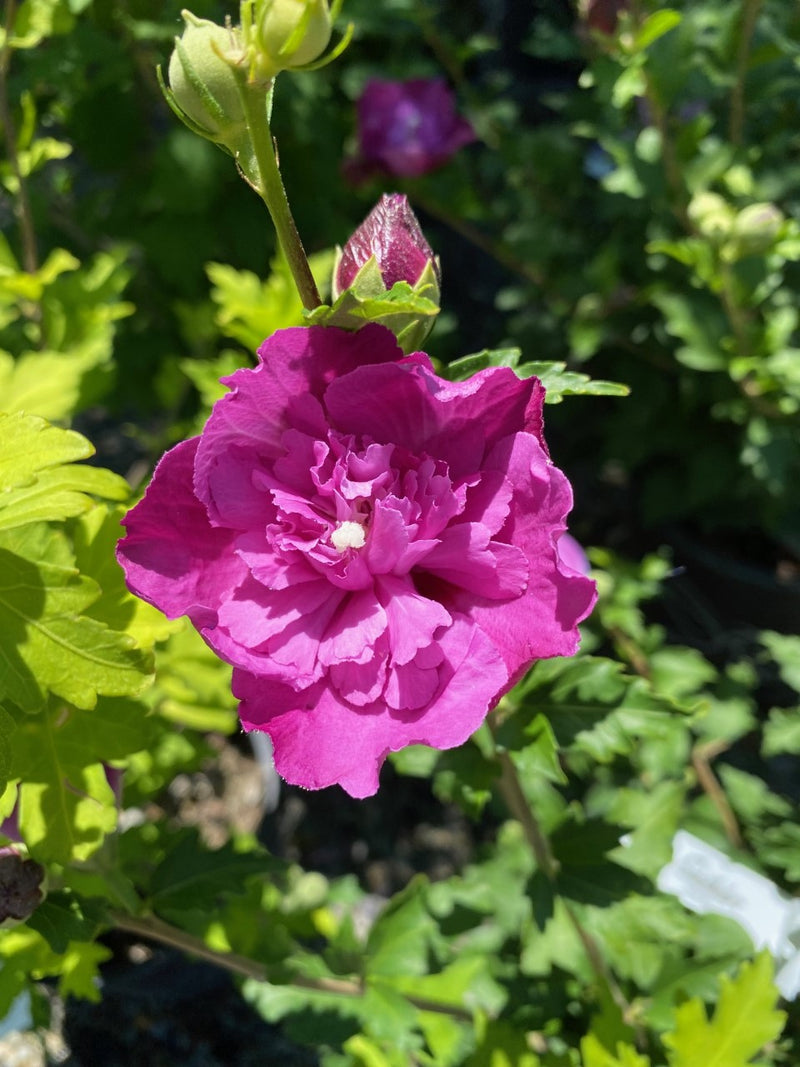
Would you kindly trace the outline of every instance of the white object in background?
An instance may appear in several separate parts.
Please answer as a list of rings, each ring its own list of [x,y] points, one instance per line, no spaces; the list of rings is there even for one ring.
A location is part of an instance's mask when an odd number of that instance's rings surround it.
[[[773,882],[741,864],[735,863],[723,853],[686,831],[679,829],[673,840],[673,856],[671,862],[661,870],[657,880],[658,889],[675,895],[688,909],[701,914],[712,913],[732,918],[748,933],[757,949],[767,948],[776,960],[776,985],[785,998],[794,999],[800,992],[800,900],[786,897]]]

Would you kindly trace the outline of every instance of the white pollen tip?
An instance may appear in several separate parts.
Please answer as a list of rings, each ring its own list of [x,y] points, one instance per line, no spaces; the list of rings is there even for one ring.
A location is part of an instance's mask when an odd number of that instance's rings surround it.
[[[352,521],[342,521],[331,533],[330,540],[337,551],[342,552],[348,549],[360,549],[365,543],[365,533],[364,528],[360,523]]]

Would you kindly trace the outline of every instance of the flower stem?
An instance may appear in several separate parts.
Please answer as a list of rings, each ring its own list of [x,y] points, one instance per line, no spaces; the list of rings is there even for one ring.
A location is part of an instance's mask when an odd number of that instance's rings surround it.
[[[257,183],[251,183],[266,205],[275,228],[279,244],[287,261],[299,294],[305,308],[310,310],[320,305],[322,301],[309,266],[308,260],[292,214],[279,168],[278,159],[267,116],[266,91],[248,86],[244,74],[240,74],[240,92],[257,172]]]
[[[209,947],[199,938],[167,923],[155,916],[134,916],[116,912],[111,916],[118,929],[181,951],[218,966],[231,973],[261,982],[269,982],[268,969],[262,964],[250,958],[231,952],[220,952]],[[347,997],[362,997],[366,991],[362,981],[327,977],[311,978],[297,976],[288,986]],[[420,1010],[441,1014],[464,1021],[472,1021],[472,1013],[462,1008],[421,997],[406,996],[407,1001]]]

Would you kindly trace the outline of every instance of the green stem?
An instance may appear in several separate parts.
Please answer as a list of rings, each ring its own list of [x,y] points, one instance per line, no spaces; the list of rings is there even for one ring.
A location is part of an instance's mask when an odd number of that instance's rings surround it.
[[[274,225],[280,246],[287,261],[299,294],[305,308],[311,310],[322,303],[303,245],[296,227],[280,172],[276,151],[267,116],[267,91],[248,86],[243,73],[238,76],[240,80],[240,92],[257,172],[257,181],[252,184],[266,205]]]
[[[499,790],[511,814],[520,822],[537,864],[549,880],[554,880],[558,872],[558,863],[553,855],[549,840],[541,828],[532,811],[523,791],[516,768],[509,753],[504,750],[496,750],[496,756],[501,772]]]
[[[209,947],[199,938],[167,923],[155,916],[133,916],[122,913],[116,913],[111,916],[118,929],[167,946],[204,960],[241,977],[263,982],[269,981],[268,969],[262,964],[250,958],[231,952],[220,952]],[[365,986],[360,981],[325,977],[315,979],[297,976],[288,986],[347,997],[362,997],[365,993]],[[461,1008],[420,997],[406,996],[407,1001],[420,1010],[441,1014],[464,1021],[472,1021],[472,1014]]]
[[[495,746],[495,756],[501,771],[499,790],[511,814],[520,822],[538,867],[554,885],[560,868],[558,862],[554,856],[548,839],[534,815],[524,792],[516,766],[507,750]],[[629,1020],[633,1018],[632,1010],[619,985],[604,960],[598,944],[583,924],[570,903],[562,898],[564,909],[582,944],[588,960],[596,975],[606,986],[625,1019]]]
[[[741,22],[741,31],[737,56],[735,81],[732,88],[729,127],[729,139],[734,146],[741,145],[744,121],[744,91],[751,44],[758,15],[762,4],[762,0],[743,0]]]

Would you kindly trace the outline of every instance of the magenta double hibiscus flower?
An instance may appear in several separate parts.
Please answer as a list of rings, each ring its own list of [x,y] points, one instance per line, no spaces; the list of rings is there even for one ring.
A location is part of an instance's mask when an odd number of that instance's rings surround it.
[[[225,381],[232,391],[217,403],[201,436],[177,445],[161,459],[144,499],[127,516],[118,554],[132,590],[174,618],[186,614],[219,656],[234,666],[233,684],[244,728],[269,732],[278,772],[291,783],[314,789],[337,783],[355,797],[376,792],[379,769],[387,753],[418,742],[444,749],[464,743],[499,699],[537,658],[574,653],[578,626],[595,601],[594,583],[560,561],[557,546],[572,499],[567,478],[550,462],[542,434],[543,389],[537,379],[519,380],[509,368],[488,369],[457,385],[437,377],[423,352],[403,357],[390,331],[369,324],[356,334],[325,326],[280,330],[261,345],[258,368],[239,370]]]

